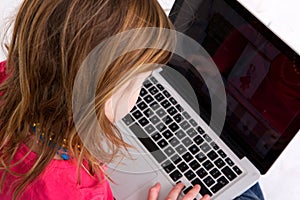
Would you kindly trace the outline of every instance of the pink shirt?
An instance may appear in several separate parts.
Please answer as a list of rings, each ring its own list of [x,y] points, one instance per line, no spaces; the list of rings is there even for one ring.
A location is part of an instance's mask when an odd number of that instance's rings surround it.
[[[113,200],[112,192],[109,183],[103,174],[101,181],[98,178],[92,177],[82,168],[80,171],[81,179],[81,185],[77,184],[77,176],[76,165],[70,161],[58,160],[53,159],[45,169],[25,190],[20,199],[23,200],[73,200]],[[12,168],[13,171],[19,173],[23,173],[30,169],[38,155],[31,151],[24,161],[18,165]],[[2,193],[0,190],[0,200],[12,200],[12,193],[9,189],[17,178],[8,173],[4,183],[4,187]],[[21,159],[29,152],[29,148],[25,145],[21,144],[14,158],[13,163]],[[0,63],[0,83],[4,80],[3,76],[5,63]],[[4,170],[0,170],[0,179],[2,176]]]

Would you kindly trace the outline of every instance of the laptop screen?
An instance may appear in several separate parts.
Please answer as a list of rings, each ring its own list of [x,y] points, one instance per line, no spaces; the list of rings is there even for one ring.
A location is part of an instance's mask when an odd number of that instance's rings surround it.
[[[298,55],[248,11],[235,0],[177,0],[174,5],[169,16],[177,30],[193,38],[208,52],[217,66],[223,78],[226,89],[227,101],[227,110],[225,126],[221,137],[237,154],[246,155],[258,168],[263,174],[267,171],[300,128],[300,60]],[[201,115],[208,123],[210,118],[210,101],[207,88],[199,73],[190,65],[180,59],[175,55],[169,64],[183,74],[190,83],[195,91],[199,100]]]

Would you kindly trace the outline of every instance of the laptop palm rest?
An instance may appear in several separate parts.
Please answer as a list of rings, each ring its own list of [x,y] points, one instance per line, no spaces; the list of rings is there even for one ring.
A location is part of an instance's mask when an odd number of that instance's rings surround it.
[[[152,164],[151,166],[151,154],[147,155],[136,142],[134,138],[127,135],[123,134],[125,141],[137,148],[135,149],[129,149],[129,153],[132,158],[124,158],[118,161],[117,163],[109,165],[107,172],[110,177],[115,183],[110,184],[114,194],[114,195],[117,200],[122,199],[131,199],[131,196],[134,195],[136,196],[139,191],[143,194],[137,196],[142,196],[146,198],[147,194],[144,193],[158,181],[158,169]]]

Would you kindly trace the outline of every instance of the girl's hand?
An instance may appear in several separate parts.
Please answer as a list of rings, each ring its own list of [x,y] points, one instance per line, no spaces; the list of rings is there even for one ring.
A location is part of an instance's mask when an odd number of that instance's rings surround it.
[[[173,188],[165,198],[167,200],[177,200],[179,196],[181,191],[184,187],[183,183],[178,183],[178,184],[173,187]],[[159,183],[158,183],[149,189],[148,196],[148,200],[157,200],[158,198],[161,186]],[[193,200],[198,194],[200,190],[200,186],[199,185],[195,185],[187,194],[183,196],[182,200]],[[210,196],[208,195],[206,195],[202,197],[201,200],[210,200]]]

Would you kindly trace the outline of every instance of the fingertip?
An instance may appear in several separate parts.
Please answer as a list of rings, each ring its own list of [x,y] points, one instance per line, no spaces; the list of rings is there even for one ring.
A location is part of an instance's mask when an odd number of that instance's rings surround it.
[[[175,185],[180,186],[184,186],[184,184],[180,181]]]
[[[149,190],[148,195],[148,200],[157,200],[159,192],[160,192],[160,183],[156,183],[156,184],[152,186]]]
[[[210,200],[210,196],[208,194],[204,195],[205,196],[201,199],[204,200]]]
[[[201,187],[199,184],[197,184],[193,187],[197,190],[200,191]]]
[[[160,183],[156,182],[158,183],[156,183],[152,186],[150,187],[149,192],[156,192],[160,190]]]
[[[155,188],[160,188],[160,186],[161,186],[159,182],[155,183],[156,184],[152,187]]]

